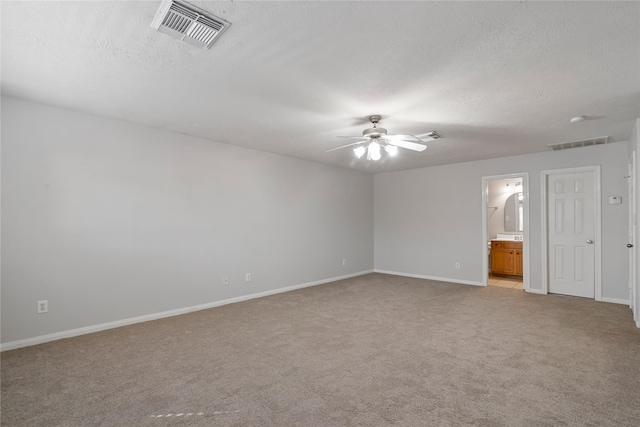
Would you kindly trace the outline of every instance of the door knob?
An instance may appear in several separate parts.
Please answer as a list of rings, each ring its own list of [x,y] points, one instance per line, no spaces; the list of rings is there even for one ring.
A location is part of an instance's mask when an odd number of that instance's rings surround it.
[[[592,244],[593,244],[593,240],[589,239],[585,241],[587,242],[585,243]]]
[[[632,244],[627,244],[626,246],[629,248],[633,248],[634,245]]]

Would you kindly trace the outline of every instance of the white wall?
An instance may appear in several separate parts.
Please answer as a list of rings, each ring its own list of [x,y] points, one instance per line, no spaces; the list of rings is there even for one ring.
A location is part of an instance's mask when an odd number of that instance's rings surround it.
[[[2,343],[9,342],[301,284],[373,269],[373,179],[372,175],[213,142],[202,139],[9,98],[2,98]],[[36,300],[49,300],[49,313],[36,316]],[[222,286],[222,275],[229,275],[231,284]],[[252,272],[253,280],[245,284],[244,273]]]
[[[630,136],[629,145],[629,151],[628,156],[631,157],[635,151],[636,155],[636,164],[634,188],[636,193],[636,216],[640,209],[640,180],[640,169],[639,171],[640,159],[637,157],[640,156],[640,118],[635,121],[634,127]],[[640,227],[636,227],[635,243],[636,263],[637,270],[636,277],[636,282],[632,285],[635,289],[634,296],[635,301],[633,301],[634,319],[638,327],[640,327]],[[638,224],[637,217],[636,219],[636,224]]]
[[[486,243],[482,238],[482,176],[529,172],[530,197],[530,241],[531,289],[541,290],[542,271],[541,188],[540,172],[544,170],[593,165],[602,165],[602,280],[603,298],[620,302],[628,300],[627,211],[626,199],[627,189],[626,179],[628,143],[623,142],[598,146],[502,158],[379,174],[375,176],[374,218],[375,226],[375,270],[389,271],[420,276],[436,277],[466,283],[482,284],[482,263],[486,253]],[[607,204],[608,196],[623,196],[623,205],[611,205]],[[456,261],[461,263],[461,269],[453,268]]]

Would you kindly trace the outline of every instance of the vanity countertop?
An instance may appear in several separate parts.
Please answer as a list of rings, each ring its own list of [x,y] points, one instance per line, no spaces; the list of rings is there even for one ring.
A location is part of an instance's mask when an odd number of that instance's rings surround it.
[[[497,233],[497,234],[496,238],[490,240],[495,241],[517,241],[522,242],[523,240],[523,235],[521,234],[507,234]]]

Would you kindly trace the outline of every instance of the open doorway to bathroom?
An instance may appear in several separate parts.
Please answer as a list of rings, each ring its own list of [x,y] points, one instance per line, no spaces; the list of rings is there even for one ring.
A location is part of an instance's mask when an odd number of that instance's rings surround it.
[[[529,280],[528,198],[528,173],[483,177],[483,233],[484,285],[523,290],[528,290]]]

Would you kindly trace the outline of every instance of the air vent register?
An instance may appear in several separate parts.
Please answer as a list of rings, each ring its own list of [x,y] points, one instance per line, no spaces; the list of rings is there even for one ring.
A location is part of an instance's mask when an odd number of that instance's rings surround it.
[[[230,23],[220,18],[214,16],[198,8],[184,2],[180,2],[175,0],[163,1],[150,26],[161,32],[200,48],[208,49],[230,25]]]
[[[605,144],[609,142],[609,136],[604,136],[588,139],[562,143],[548,144],[548,145],[553,151],[582,147],[594,145],[598,145]]]

